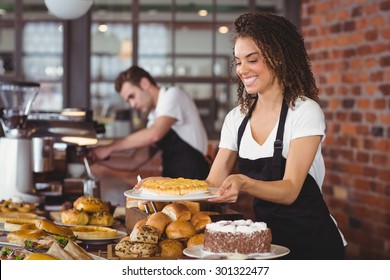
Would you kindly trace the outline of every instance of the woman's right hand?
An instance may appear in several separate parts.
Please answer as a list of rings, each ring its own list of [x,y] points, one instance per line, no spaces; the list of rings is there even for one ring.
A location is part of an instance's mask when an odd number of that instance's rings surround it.
[[[237,201],[239,193],[241,188],[244,183],[244,176],[240,174],[232,174],[234,175],[229,175],[223,182],[216,192],[217,196],[216,198],[208,199],[209,202],[224,203],[234,203]]]

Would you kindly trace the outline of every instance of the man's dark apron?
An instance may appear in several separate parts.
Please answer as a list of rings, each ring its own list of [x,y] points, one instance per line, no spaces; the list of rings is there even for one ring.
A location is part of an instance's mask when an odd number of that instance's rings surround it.
[[[271,228],[273,237],[272,242],[274,244],[281,245],[289,248],[291,253],[286,256],[286,259],[344,259],[344,246],[339,232],[330,216],[328,209],[323,199],[322,195],[316,182],[309,173],[305,180],[302,188],[295,202],[290,205],[283,205],[270,202],[255,198],[253,204],[256,220],[266,222],[269,228]],[[282,157],[284,127],[288,109],[287,105],[283,102],[277,133],[276,139],[274,143],[274,152],[273,157],[251,160],[239,157],[238,162],[239,172],[251,178],[266,181],[282,180],[285,170],[286,159]],[[250,109],[247,115],[242,122],[239,129],[237,143],[239,148],[243,133],[257,101],[257,99]]]
[[[201,179],[203,180],[207,178],[209,171],[209,164],[202,153],[197,150],[181,139],[173,129],[170,130],[156,145],[162,152],[162,163],[163,169],[162,176],[167,177],[176,178],[180,177],[192,179]]]

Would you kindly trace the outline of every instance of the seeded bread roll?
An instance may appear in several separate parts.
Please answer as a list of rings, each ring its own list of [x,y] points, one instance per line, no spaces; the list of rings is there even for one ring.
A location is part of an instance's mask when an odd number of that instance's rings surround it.
[[[145,224],[153,227],[157,229],[159,234],[159,238],[163,234],[167,225],[172,221],[170,217],[164,213],[162,212],[156,212],[158,213],[154,213],[149,216]]]
[[[176,240],[168,239],[164,239],[166,240],[163,240],[158,244],[160,251],[159,255],[162,257],[179,257],[183,255],[183,245],[180,241]]]
[[[89,213],[98,212],[109,212],[109,205],[98,198],[90,196],[81,196],[74,201],[73,205],[75,209],[79,210],[83,210]]]
[[[147,257],[154,257],[158,251],[158,246],[155,244],[144,243],[132,242],[128,240],[124,240],[120,242],[115,246],[115,254],[119,257],[124,258],[128,257],[132,258]]]
[[[135,242],[157,244],[159,238],[158,231],[157,229],[153,227],[148,225],[144,225],[133,230],[130,235],[130,241]]]
[[[114,223],[114,218],[112,214],[107,212],[94,212],[96,213],[92,213],[89,217],[89,221],[88,223],[89,225],[106,226],[112,226]]]
[[[89,220],[89,216],[86,212],[82,210],[78,210],[74,208],[70,209],[68,209],[61,212],[61,222],[66,225],[84,225],[88,224]]]
[[[188,207],[181,203],[175,202],[170,204],[169,204],[163,208],[162,212],[168,215],[171,219],[173,221],[177,220],[188,221],[191,219],[191,213]]]

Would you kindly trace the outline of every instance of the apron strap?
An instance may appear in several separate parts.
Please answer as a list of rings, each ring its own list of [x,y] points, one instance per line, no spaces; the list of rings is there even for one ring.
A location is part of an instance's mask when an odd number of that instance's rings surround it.
[[[283,143],[283,139],[285,123],[286,118],[288,110],[288,107],[285,101],[283,100],[277,132],[276,139],[274,142],[274,152],[272,162],[272,176],[273,180],[278,180],[282,179],[283,173],[282,175],[281,168],[282,157]]]
[[[254,109],[258,99],[257,94],[255,100],[249,110],[247,114],[243,120],[240,126],[238,131],[237,144],[237,149],[239,152],[239,149],[242,137],[248,121],[250,118]]]

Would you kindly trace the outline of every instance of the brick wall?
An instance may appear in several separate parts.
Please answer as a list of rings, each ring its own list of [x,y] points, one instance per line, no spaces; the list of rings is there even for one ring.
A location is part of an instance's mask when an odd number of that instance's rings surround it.
[[[349,244],[347,248],[347,259],[390,259],[390,0],[379,0],[301,0],[301,26],[317,82],[320,89],[320,95],[327,122],[327,136],[323,148],[327,171],[323,189],[323,193],[331,212],[336,218]]]

